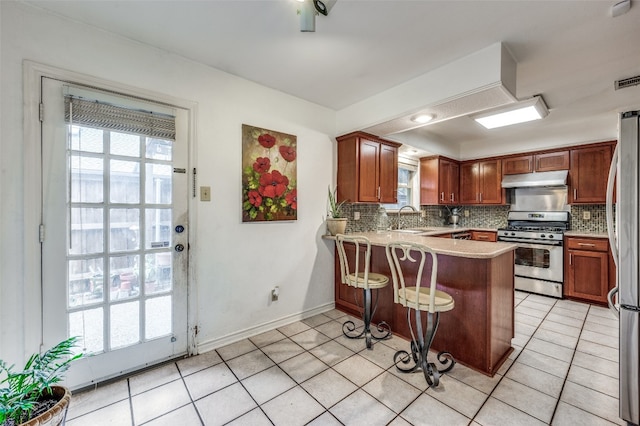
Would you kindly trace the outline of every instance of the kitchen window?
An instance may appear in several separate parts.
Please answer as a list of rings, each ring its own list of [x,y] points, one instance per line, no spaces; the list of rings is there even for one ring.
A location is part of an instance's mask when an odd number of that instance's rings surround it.
[[[397,204],[381,204],[388,211],[397,210],[406,205],[410,205],[419,209],[418,201],[419,189],[417,186],[419,184],[418,171],[418,164],[416,160],[400,157],[398,165]]]

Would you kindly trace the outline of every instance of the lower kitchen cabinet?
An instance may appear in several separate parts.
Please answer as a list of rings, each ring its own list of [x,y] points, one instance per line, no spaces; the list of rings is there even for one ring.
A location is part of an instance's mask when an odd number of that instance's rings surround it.
[[[565,237],[565,250],[564,297],[605,305],[607,301],[607,293],[615,284],[615,271],[609,251],[609,245],[606,239],[599,238]]]
[[[472,230],[471,233],[471,238],[472,240],[489,242],[496,242],[497,240],[497,232],[489,231],[480,231]]]

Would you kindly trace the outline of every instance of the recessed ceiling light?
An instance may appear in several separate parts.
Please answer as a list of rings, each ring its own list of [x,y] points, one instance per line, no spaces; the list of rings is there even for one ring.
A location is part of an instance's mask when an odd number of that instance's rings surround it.
[[[432,114],[418,114],[420,115],[412,116],[411,120],[417,123],[423,124],[431,121],[436,117]]]
[[[490,129],[531,121],[543,118],[548,115],[548,110],[541,96],[537,96],[529,100],[517,103],[501,109],[485,114],[478,115],[472,118],[486,128]]]

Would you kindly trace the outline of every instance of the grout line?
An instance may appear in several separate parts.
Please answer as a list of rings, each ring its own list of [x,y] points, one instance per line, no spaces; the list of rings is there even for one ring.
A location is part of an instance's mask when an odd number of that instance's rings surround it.
[[[128,398],[130,413],[131,422],[131,426],[135,426],[135,422],[134,415],[132,398],[131,389],[129,378],[126,378],[127,389],[128,393]]]

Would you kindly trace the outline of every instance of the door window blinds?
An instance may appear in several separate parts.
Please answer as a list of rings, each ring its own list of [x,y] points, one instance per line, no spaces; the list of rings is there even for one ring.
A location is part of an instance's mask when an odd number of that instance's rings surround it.
[[[121,132],[143,135],[150,137],[174,141],[176,136],[175,116],[169,114],[119,106],[103,101],[83,98],[73,94],[66,93],[64,97],[65,109],[65,121],[72,124]]]

